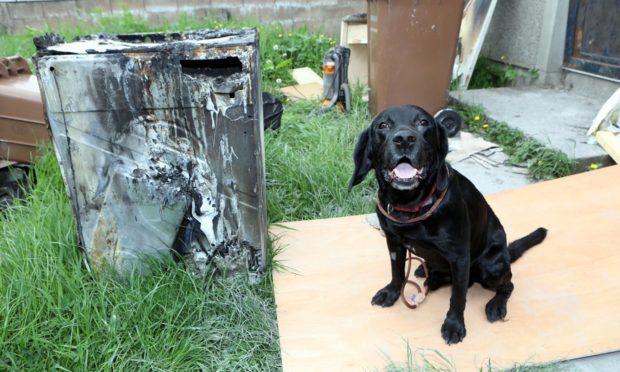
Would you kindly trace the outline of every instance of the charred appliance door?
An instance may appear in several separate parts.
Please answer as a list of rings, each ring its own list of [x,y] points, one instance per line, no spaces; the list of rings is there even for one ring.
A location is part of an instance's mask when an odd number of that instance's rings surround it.
[[[142,258],[178,253],[194,262],[200,270],[210,266],[226,272],[248,271],[254,278],[264,268],[266,237],[266,213],[260,83],[258,60],[258,36],[254,30],[236,31],[206,31],[183,34],[120,35],[104,39],[93,37],[73,42],[40,46],[36,64],[54,142],[76,218],[79,240],[92,265],[110,264],[121,272],[141,267]]]
[[[618,27],[618,18],[620,14],[620,1],[594,0],[571,0],[569,9],[564,66],[570,69],[598,75],[620,81],[620,27]]]

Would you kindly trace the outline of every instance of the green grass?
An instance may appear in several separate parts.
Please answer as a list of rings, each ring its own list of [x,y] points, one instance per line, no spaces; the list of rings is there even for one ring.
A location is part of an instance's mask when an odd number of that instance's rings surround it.
[[[107,270],[94,275],[85,270],[76,242],[73,218],[56,159],[49,149],[35,165],[37,182],[27,199],[18,202],[0,216],[0,370],[244,370],[272,371],[281,369],[271,271],[279,262],[270,259],[266,277],[254,287],[245,278],[227,279],[216,277],[199,278],[183,267],[169,262],[153,265],[151,275],[130,275],[121,279]],[[286,103],[281,127],[277,132],[267,131],[265,136],[269,221],[274,222],[339,216],[371,212],[375,188],[372,176],[349,193],[346,186],[353,169],[352,152],[357,136],[369,121],[366,105],[361,99],[361,89],[355,89],[352,112],[346,115],[335,111],[316,116],[319,102]],[[324,52],[335,42],[327,36],[312,33],[306,29],[286,30],[279,25],[260,25],[263,84],[271,91],[290,82],[288,68],[308,66],[318,71]],[[54,29],[69,39],[77,35],[103,31],[117,33],[251,26],[252,22],[223,23],[217,20],[200,20],[184,17],[174,23],[155,26],[127,13],[119,17],[96,16],[88,23]],[[45,28],[14,35],[0,35],[0,55],[21,54],[28,57],[35,52],[30,38],[50,29]],[[423,362],[422,368],[438,368],[436,364]],[[411,363],[408,370],[419,370],[421,366]],[[275,242],[271,255],[281,249]],[[472,125],[472,130],[487,131]]]
[[[85,269],[76,244],[73,218],[58,166],[53,154],[49,149],[36,164],[37,183],[26,199],[17,203],[0,216],[0,324],[0,369],[59,369],[110,370],[114,369],[161,370],[181,370],[201,368],[207,370],[276,370],[280,368],[279,347],[270,269],[260,285],[252,286],[244,279],[198,278],[182,267],[170,264],[154,265],[150,276],[134,275],[121,279],[108,272],[92,276]],[[367,121],[363,102],[355,98],[353,114],[345,115],[334,111],[321,116],[307,116],[319,102],[291,104],[286,105],[281,130],[266,133],[269,215],[270,221],[316,218],[371,211],[373,187],[367,181],[348,194],[346,186],[352,167],[351,153],[356,137]]]
[[[268,371],[280,369],[279,346],[270,268],[261,284],[251,286],[246,278],[226,279],[217,277],[197,278],[183,267],[166,263],[153,266],[150,276],[135,275],[119,278],[107,271],[94,275],[89,274],[82,265],[82,257],[76,245],[74,221],[56,159],[49,150],[35,165],[37,183],[27,199],[17,203],[0,216],[0,370],[231,370],[247,370]],[[182,18],[174,24],[152,25],[127,13],[120,17],[98,16],[92,24],[84,23],[52,30],[70,39],[78,35],[104,31],[114,33],[221,28],[225,25],[216,20],[200,20]],[[20,54],[29,57],[35,52],[31,37],[51,30],[45,27],[40,30],[31,29],[16,35],[0,35],[0,55]],[[268,40],[282,31],[281,26],[265,27],[261,34],[263,45],[276,44]],[[243,24],[228,24],[225,27],[252,26],[251,21]],[[315,68],[321,64],[319,55],[314,64]]]
[[[509,63],[504,62],[500,63],[495,62],[481,55],[477,61],[469,84],[468,89],[476,89],[498,87],[512,86],[520,79],[530,83],[538,78],[540,72],[536,69],[524,70],[516,68]],[[502,61],[505,61],[505,57],[501,57]]]
[[[280,366],[278,339],[270,274],[258,285],[250,286],[245,278],[225,279],[216,277],[198,278],[178,264],[152,265],[152,275],[131,275],[122,279],[106,271],[91,276],[85,269],[75,241],[74,222],[55,157],[50,150],[36,164],[37,184],[25,201],[18,202],[0,217],[0,370],[186,370],[199,368],[206,370],[277,370]]]
[[[436,349],[432,349],[412,348],[409,342],[405,340],[406,350],[406,359],[402,362],[395,362],[390,356],[386,356],[387,365],[382,371],[389,372],[456,372],[457,370],[452,360],[451,360]],[[487,360],[479,369],[480,372],[532,372],[536,371],[545,372],[558,372],[566,370],[565,366],[557,362],[537,364],[525,362],[526,363],[518,363],[507,369],[496,367],[491,360]]]
[[[320,106],[319,102],[304,102],[287,105],[284,112],[282,127],[277,133],[268,132],[265,142],[267,169],[267,185],[269,208],[270,222],[323,218],[365,213],[372,211],[374,188],[373,177],[369,176],[367,181],[356,187],[349,193],[347,187],[348,182],[353,170],[352,152],[357,136],[369,123],[366,106],[359,98],[362,94],[359,90],[354,93],[352,113],[344,114],[334,110],[322,115],[310,114]]]
[[[399,363],[394,361],[389,357],[387,357],[388,363],[384,370],[386,372],[451,372],[456,371],[452,361],[435,349],[413,349],[407,340],[406,343],[406,359],[404,363]]]

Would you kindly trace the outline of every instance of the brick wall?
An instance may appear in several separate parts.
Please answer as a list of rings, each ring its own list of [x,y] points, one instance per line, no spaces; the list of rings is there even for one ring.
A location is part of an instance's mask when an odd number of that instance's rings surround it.
[[[366,0],[100,0],[47,0],[39,1],[17,0],[0,0],[0,33],[11,33],[21,31],[27,27],[42,28],[46,23],[52,27],[64,23],[74,23],[79,19],[86,19],[99,10],[106,13],[121,14],[125,8],[135,15],[139,15],[155,22],[166,20],[172,21],[180,14],[186,14],[198,17],[205,17],[258,20],[262,23],[274,21],[278,21],[290,27],[306,24],[313,28],[335,36],[339,35],[340,20],[347,15],[366,11]]]

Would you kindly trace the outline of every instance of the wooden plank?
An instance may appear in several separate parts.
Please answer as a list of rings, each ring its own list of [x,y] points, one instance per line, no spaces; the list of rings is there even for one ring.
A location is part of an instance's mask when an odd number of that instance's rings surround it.
[[[620,140],[614,133],[607,131],[598,131],[596,134],[596,138],[598,142],[612,158],[616,163],[620,163]]]
[[[540,226],[548,227],[549,234],[545,242],[529,251],[513,265],[514,292],[508,304],[508,320],[490,324],[485,318],[484,307],[493,294],[476,284],[469,290],[465,315],[467,335],[462,343],[447,346],[441,337],[440,328],[448,308],[450,291],[447,287],[431,293],[417,310],[409,310],[400,301],[389,309],[369,305],[372,295],[390,280],[389,258],[384,238],[366,223],[364,216],[286,223],[284,228],[271,228],[284,252],[275,258],[289,269],[273,273],[284,371],[353,370],[383,370],[389,359],[396,362],[406,362],[407,343],[417,353],[434,349],[450,360],[459,371],[478,370],[490,362],[495,367],[506,368],[518,363],[532,363],[574,358],[620,350],[620,323],[616,320],[620,309],[620,253],[617,248],[617,229],[620,224],[620,203],[616,186],[620,181],[620,166],[615,166],[488,196],[488,200],[506,228],[510,241]]]

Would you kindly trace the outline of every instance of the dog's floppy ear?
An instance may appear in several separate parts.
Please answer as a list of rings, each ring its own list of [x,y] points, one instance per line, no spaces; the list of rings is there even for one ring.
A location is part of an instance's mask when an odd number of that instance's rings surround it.
[[[444,161],[448,153],[448,134],[446,128],[444,124],[447,121],[452,121],[455,114],[460,123],[460,118],[457,113],[452,110],[441,110],[436,114],[434,118],[436,123],[436,132],[438,143],[439,160]]]
[[[448,153],[448,133],[450,129],[454,130],[454,125],[457,128],[455,133],[460,129],[461,119],[459,115],[454,110],[444,109],[435,114],[434,118],[436,123],[437,137],[438,141],[439,163],[440,168],[438,169],[437,186],[439,190],[444,190],[448,186],[449,178],[449,174],[447,166],[445,164],[445,159]]]
[[[350,180],[348,186],[348,190],[351,191],[354,186],[362,182],[365,177],[370,170],[372,166],[370,146],[370,131],[371,127],[370,126],[361,133],[355,147],[353,157],[355,166],[353,175]]]
[[[448,137],[452,137],[458,133],[461,127],[462,120],[457,112],[451,109],[443,109],[436,113],[434,116],[435,121],[446,130]]]

